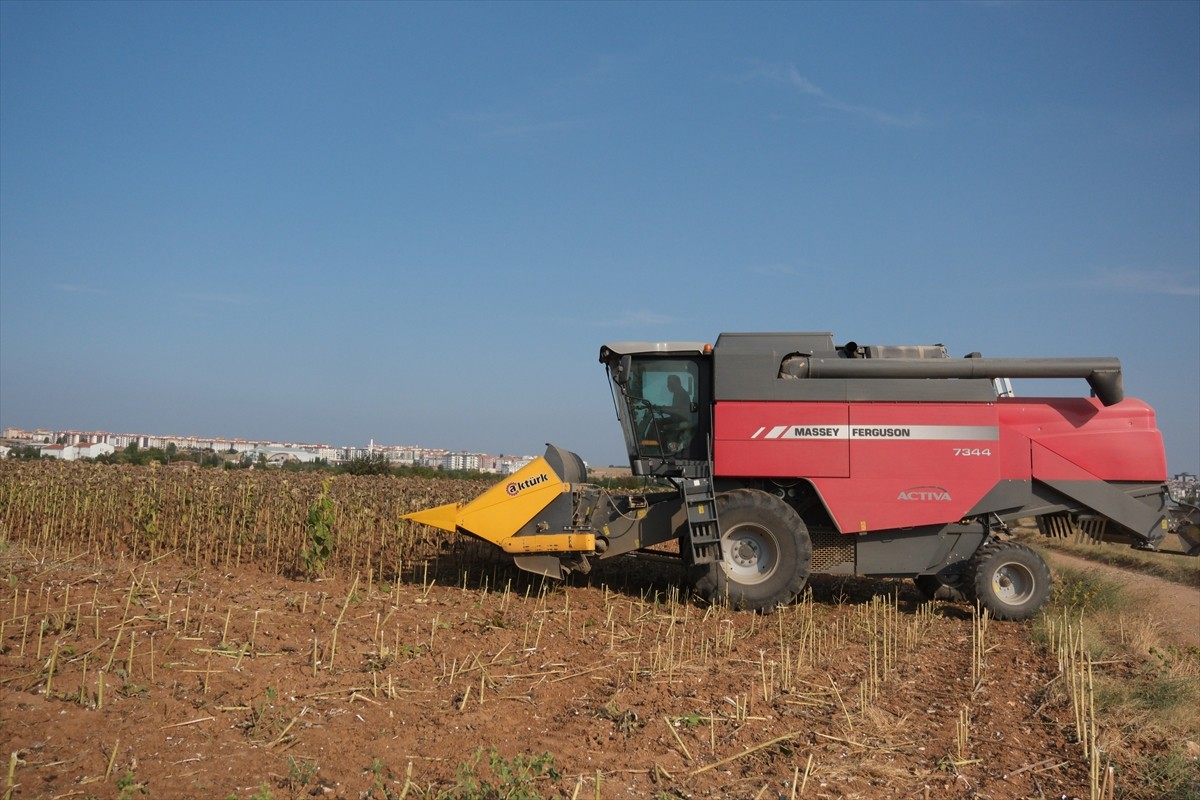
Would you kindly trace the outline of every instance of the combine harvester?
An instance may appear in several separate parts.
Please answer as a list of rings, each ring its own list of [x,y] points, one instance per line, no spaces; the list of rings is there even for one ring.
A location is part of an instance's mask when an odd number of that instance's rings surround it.
[[[712,344],[615,342],[601,348],[634,475],[657,479],[675,488],[644,494],[617,494],[589,482],[582,458],[556,446],[470,503],[445,505],[407,515],[417,522],[478,537],[504,549],[523,570],[556,578],[590,569],[592,563],[676,540],[687,582],[707,601],[765,611],[795,600],[811,574],[910,577],[927,596],[949,586],[1002,619],[1029,619],[1046,602],[1051,589],[1051,574],[1038,553],[1008,537],[1010,521],[1033,516],[1046,536],[1085,531],[1090,537],[1155,551],[1165,535],[1168,506],[1165,454],[1153,410],[1141,401],[1124,398],[1120,364],[1116,358],[950,358],[944,346],[836,346],[830,333],[725,333]],[[1083,378],[1091,387],[1091,398],[1014,398],[1011,378]],[[1182,536],[1192,555],[1200,554],[1200,536]]]

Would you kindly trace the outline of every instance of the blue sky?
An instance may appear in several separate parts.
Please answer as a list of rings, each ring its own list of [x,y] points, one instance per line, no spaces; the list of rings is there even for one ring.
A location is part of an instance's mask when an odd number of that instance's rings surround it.
[[[0,424],[365,444],[374,441],[506,453],[539,453],[550,440],[601,464],[623,463],[622,441],[597,351],[608,340],[714,340],[720,331],[832,331],[838,341],[882,344],[945,343],[954,355],[1029,356],[1116,355],[1124,361],[1126,390],[1157,408],[1172,472],[1200,467],[1200,3],[585,4],[20,3],[0,2]],[[1083,384],[1054,387],[1054,393],[1087,393]]]

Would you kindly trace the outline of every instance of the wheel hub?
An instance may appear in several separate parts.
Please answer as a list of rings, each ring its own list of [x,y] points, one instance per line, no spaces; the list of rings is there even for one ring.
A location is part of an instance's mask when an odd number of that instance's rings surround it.
[[[757,543],[749,539],[740,539],[733,543],[731,550],[730,557],[737,566],[745,568],[757,566],[760,558],[760,551]]]
[[[778,544],[770,531],[756,525],[743,525],[727,533],[724,540],[725,558],[725,570],[739,582],[745,584],[757,584],[769,579],[776,570],[778,563]]]
[[[1001,601],[1013,605],[1018,605],[1028,600],[1033,593],[1036,583],[1035,576],[1022,564],[1011,562],[1002,565],[995,571],[992,582],[994,593]]]

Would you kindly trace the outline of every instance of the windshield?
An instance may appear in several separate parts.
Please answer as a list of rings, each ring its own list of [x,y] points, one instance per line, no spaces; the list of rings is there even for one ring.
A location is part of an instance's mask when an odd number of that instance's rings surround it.
[[[699,390],[700,384],[700,368],[695,360],[652,357],[633,360],[626,386],[614,386],[618,411],[631,455],[639,457],[688,457],[699,428],[700,416]]]

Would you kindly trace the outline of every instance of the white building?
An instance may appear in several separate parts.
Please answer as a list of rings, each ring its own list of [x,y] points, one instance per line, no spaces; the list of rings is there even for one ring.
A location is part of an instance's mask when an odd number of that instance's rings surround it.
[[[76,453],[78,458],[96,458],[101,456],[110,455],[114,453],[116,449],[113,445],[103,442],[85,442],[75,446]]]
[[[256,459],[261,455],[266,459],[268,465],[277,466],[290,462],[311,463],[317,460],[317,454],[299,448],[276,446],[262,446],[251,452],[252,457]]]
[[[54,458],[66,461],[93,458],[114,453],[116,448],[109,444],[101,442],[84,442],[79,444],[58,444],[46,445],[41,448],[40,452],[43,457]]]
[[[71,445],[49,444],[42,447],[39,452],[43,458],[54,458],[66,461],[74,461],[77,457],[77,452],[75,447]]]

